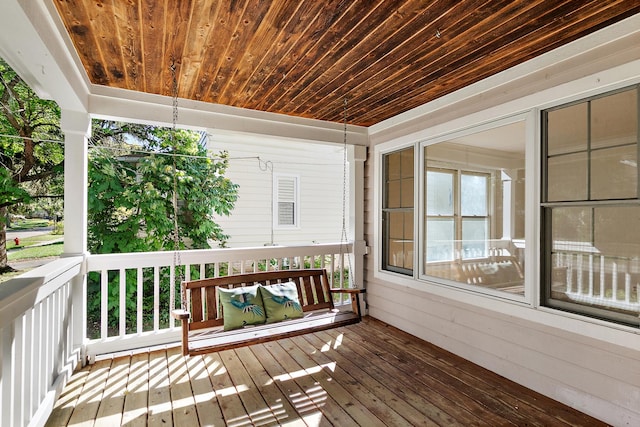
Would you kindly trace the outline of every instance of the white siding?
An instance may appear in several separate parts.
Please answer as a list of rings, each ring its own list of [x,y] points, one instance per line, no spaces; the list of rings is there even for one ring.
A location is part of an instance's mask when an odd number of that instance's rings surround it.
[[[268,244],[287,245],[336,242],[340,241],[342,226],[343,163],[343,146],[339,144],[327,145],[289,141],[278,141],[271,139],[246,138],[224,135],[210,131],[208,147],[214,154],[227,149],[230,159],[226,176],[239,186],[239,198],[230,217],[215,216],[215,220],[230,237],[227,247],[241,247],[262,246]],[[272,173],[297,176],[299,188],[299,221],[296,227],[273,227],[273,180]]]
[[[616,426],[640,426],[640,330],[540,307],[537,301],[538,274],[527,275],[528,285],[533,291],[525,302],[510,302],[379,271],[380,238],[378,228],[378,216],[380,192],[378,153],[373,148],[366,169],[365,200],[365,238],[373,251],[365,260],[365,277],[369,314],[544,394]],[[640,15],[474,85],[370,128],[372,146],[398,147],[519,113],[528,112],[535,118],[541,108],[640,82]],[[539,229],[535,199],[539,182],[528,183],[528,227],[535,235],[528,240],[527,270],[533,272],[539,269],[535,231]],[[538,125],[527,125],[529,153],[537,153],[539,144]],[[538,170],[537,157],[527,158],[527,169]]]

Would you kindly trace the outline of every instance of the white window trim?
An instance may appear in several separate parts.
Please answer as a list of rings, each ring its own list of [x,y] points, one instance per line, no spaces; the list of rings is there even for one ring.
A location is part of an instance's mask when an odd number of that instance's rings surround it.
[[[426,140],[418,140],[410,142],[398,140],[376,145],[374,149],[375,160],[374,179],[378,194],[374,201],[374,237],[376,250],[374,254],[374,277],[416,290],[429,292],[462,301],[473,301],[477,304],[478,299],[497,299],[533,307],[539,306],[539,291],[536,285],[539,276],[538,267],[539,242],[535,239],[536,226],[539,222],[539,213],[535,207],[538,200],[539,178],[536,173],[538,150],[536,142],[540,139],[538,109],[531,109],[526,111],[463,127],[465,128],[442,133]],[[490,289],[485,289],[445,280],[435,280],[424,275],[422,261],[424,250],[422,243],[424,239],[424,226],[420,220],[425,214],[421,196],[424,191],[424,156],[423,151],[426,146],[524,120],[526,129],[525,154],[525,191],[527,195],[525,202],[525,208],[528,213],[525,219],[525,240],[528,246],[525,252],[525,263],[526,267],[524,274],[525,296],[512,295]],[[382,163],[384,155],[413,145],[415,150],[414,161],[414,225],[415,235],[414,266],[413,277],[383,269],[382,238],[382,224],[381,209],[383,205],[381,189],[383,185]]]
[[[296,174],[273,173],[273,186],[272,184],[273,191],[272,197],[273,203],[272,210],[273,228],[279,230],[295,230],[301,228],[300,207],[300,176]],[[282,179],[292,179],[295,187],[294,190],[294,224],[290,225],[285,225],[279,224],[279,199],[278,182]]]

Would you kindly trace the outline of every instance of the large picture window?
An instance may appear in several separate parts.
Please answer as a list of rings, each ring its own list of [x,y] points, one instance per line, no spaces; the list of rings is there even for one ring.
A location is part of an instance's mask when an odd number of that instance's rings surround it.
[[[638,171],[639,107],[638,88],[634,87],[575,103],[542,111],[543,139],[543,175],[542,210],[544,233],[544,258],[543,269],[546,280],[542,295],[545,305],[592,316],[636,325],[640,324],[640,201],[638,197]]]
[[[382,247],[383,269],[409,275],[413,275],[414,239],[414,149],[412,147],[383,155],[383,173],[384,179],[382,213],[383,243]]]
[[[423,274],[427,279],[449,284],[458,284],[484,292],[496,292],[524,296],[524,209],[525,143],[523,122],[517,122],[434,142],[424,146],[423,249]]]

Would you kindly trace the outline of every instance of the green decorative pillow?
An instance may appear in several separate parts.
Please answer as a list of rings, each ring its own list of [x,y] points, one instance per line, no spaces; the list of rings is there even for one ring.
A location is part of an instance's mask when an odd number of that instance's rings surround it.
[[[265,286],[261,286],[260,291],[266,313],[266,323],[272,323],[288,319],[299,318],[303,316],[303,311],[300,304],[296,285],[292,282],[276,284]]]
[[[266,318],[261,296],[258,294],[259,290],[259,285],[251,286],[239,287],[231,289],[222,288],[218,288],[218,294],[223,313],[223,322],[225,331],[234,329],[238,329],[248,325],[252,325],[265,323]]]

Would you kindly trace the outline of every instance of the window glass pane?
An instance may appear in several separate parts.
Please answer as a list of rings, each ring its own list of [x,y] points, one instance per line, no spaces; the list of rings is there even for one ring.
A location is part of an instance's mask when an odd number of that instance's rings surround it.
[[[391,212],[387,214],[388,222],[388,239],[387,266],[392,266],[400,268],[413,269],[413,237],[412,233],[413,225],[413,214],[402,212]],[[409,239],[406,238],[408,235]]]
[[[621,259],[636,260],[640,258],[640,207],[632,206],[634,207],[599,207],[594,209],[594,245],[599,252],[610,256],[617,257]],[[640,284],[640,277],[633,283]]]
[[[450,172],[445,172],[428,170],[426,180],[426,207],[427,215],[453,215],[454,211],[454,175]]]
[[[587,149],[588,133],[588,103],[582,103],[548,112],[548,132],[547,151],[548,155],[553,155],[583,151]]]
[[[394,180],[396,181],[391,181],[387,183],[386,192],[386,208],[401,208],[401,180]]]
[[[414,197],[414,183],[413,178],[406,178],[401,181],[401,198],[400,202],[402,207],[413,207]]]
[[[592,248],[591,240],[592,220],[590,207],[564,207],[553,209],[552,220],[552,241],[554,242],[553,249],[572,250],[588,250],[584,248]]]
[[[413,148],[409,150],[403,150],[399,153],[401,157],[400,160],[402,171],[402,177],[405,178],[414,177],[414,153]]]
[[[385,155],[385,165],[386,181],[401,179],[401,156],[400,152],[396,152]]]
[[[383,269],[411,275],[413,267],[413,229],[414,219],[413,215],[414,183],[414,151],[413,146],[399,151],[383,155],[384,175],[383,228],[383,240],[382,244],[383,260]]]
[[[448,261],[454,259],[454,251],[455,227],[453,219],[437,218],[428,218],[426,222],[426,258],[427,262],[440,261]]]
[[[406,240],[413,240],[414,233],[413,212],[405,212],[404,215],[404,233],[403,238]]]
[[[637,90],[630,90],[619,93],[595,99],[591,103],[591,148],[608,147],[627,144],[633,144],[637,143],[638,129],[638,111]]]
[[[487,216],[488,189],[487,185],[488,179],[486,175],[479,175],[463,174],[461,178],[461,212],[463,216]]]
[[[550,158],[548,159],[547,170],[548,181],[547,196],[548,201],[564,201],[587,200],[587,192],[588,188],[587,183],[587,161],[588,157],[586,152],[577,154],[565,155]]]
[[[487,248],[488,238],[487,234],[488,230],[488,221],[484,218],[479,219],[475,218],[466,218],[462,220],[462,258],[465,259],[487,257]]]
[[[602,313],[607,312],[609,317],[636,322],[640,311],[639,287],[640,277],[640,207],[557,208],[551,210],[554,230],[552,244],[551,285],[549,295],[551,300],[565,302],[584,307],[585,312],[596,309]],[[568,219],[572,216],[576,218],[573,222]]]
[[[627,146],[595,150],[591,153],[591,200],[637,198],[637,146],[634,144]]]

